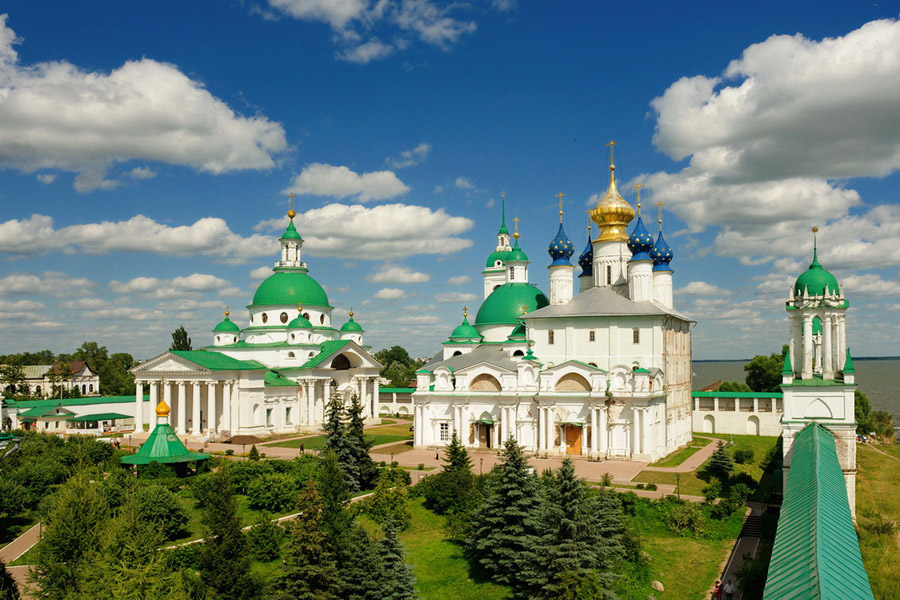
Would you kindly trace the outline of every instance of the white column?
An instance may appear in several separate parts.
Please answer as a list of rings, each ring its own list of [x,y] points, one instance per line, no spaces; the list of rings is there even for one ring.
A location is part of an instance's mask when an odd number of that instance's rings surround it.
[[[607,414],[605,409],[601,408],[598,411],[598,430],[599,453],[605,458],[607,451]]]
[[[841,313],[838,319],[838,363],[842,372],[845,365],[847,349],[846,338],[846,327],[845,314]]]
[[[170,417],[171,415],[172,402],[171,393],[171,382],[162,382],[163,401],[166,405],[170,407]],[[169,423],[171,426],[171,421]]]
[[[207,433],[214,433],[218,430],[216,410],[216,382],[207,382]]]
[[[598,409],[595,407],[591,407],[590,412],[590,426],[591,438],[590,451],[593,456],[598,453],[599,449],[598,445],[599,441],[598,418]]]
[[[232,434],[233,434],[231,416],[231,395],[232,381],[227,381],[223,383],[222,403],[223,407],[222,416],[222,428]]]
[[[587,431],[588,429],[587,424],[582,424],[581,447],[581,454],[585,456],[588,452],[588,448],[587,439],[588,438]]]
[[[642,454],[647,455],[651,453],[652,447],[650,436],[650,425],[651,409],[648,407],[641,410],[641,428],[642,432],[641,439],[641,450]]]
[[[630,448],[632,457],[639,453],[639,412],[634,406],[632,411],[631,444],[631,448]]]
[[[805,380],[812,378],[813,362],[812,320],[812,315],[805,315],[803,322],[803,364],[801,378]]]
[[[824,319],[822,332],[823,336],[823,348],[822,352],[823,360],[823,379],[834,379],[832,338],[832,319],[830,315],[826,315]]]
[[[292,421],[295,429],[299,427],[303,423],[302,418],[302,405],[305,400],[305,396],[304,389],[302,385],[298,385],[297,392],[296,404],[294,414]]]
[[[191,429],[194,434],[200,433],[202,429],[201,413],[200,382],[194,382],[192,386],[192,427]]]
[[[423,443],[424,433],[424,428],[423,405],[414,405],[414,425],[415,445],[420,447]]]
[[[363,417],[370,416],[371,415],[366,415],[367,410],[365,394],[365,387],[364,378],[360,377],[356,380],[357,386],[357,393],[359,401],[363,408]]]
[[[461,410],[461,416],[462,428],[463,430],[460,435],[463,437],[463,444],[468,446],[471,426],[469,419],[467,406],[463,405],[460,410]]]
[[[149,385],[150,415],[155,414],[155,408],[159,401],[159,383],[156,381],[150,381]]]
[[[239,394],[240,390],[239,385],[239,381],[235,380],[231,388],[232,394],[230,400],[232,404],[232,430],[236,431],[240,430],[241,424],[241,408],[239,398]]]
[[[518,440],[518,429],[517,418],[518,406],[509,406],[509,430],[510,432],[509,437]]]
[[[372,396],[372,406],[373,416],[379,416],[380,389],[380,381],[378,376],[374,376],[372,383],[373,387]]]
[[[187,413],[186,388],[186,382],[180,380],[177,385],[178,394],[177,401],[178,406],[177,421],[177,433],[182,434],[186,433],[186,417]]]
[[[134,419],[136,432],[143,432],[143,382],[135,380],[135,414]]]

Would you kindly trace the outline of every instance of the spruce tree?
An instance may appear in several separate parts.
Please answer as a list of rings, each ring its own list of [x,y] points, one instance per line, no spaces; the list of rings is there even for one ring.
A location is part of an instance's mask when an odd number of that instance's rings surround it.
[[[381,587],[383,578],[381,561],[375,543],[361,526],[356,525],[349,534],[341,571],[340,591],[339,596],[344,600],[382,600],[382,592]]]
[[[350,496],[341,467],[334,452],[327,450],[321,454],[321,463],[319,472],[317,489],[320,493],[323,506],[322,513],[322,525],[329,542],[336,553],[340,553],[345,546],[347,537],[353,523],[353,515],[347,508]]]
[[[406,482],[398,471],[383,469],[380,474],[373,494],[365,502],[364,509],[376,522],[381,523],[391,522],[396,529],[405,530],[411,525],[411,513],[407,505],[408,489]]]
[[[5,564],[0,559],[0,600],[19,600],[20,597],[18,587],[12,576],[6,568]]]
[[[280,555],[283,530],[279,524],[273,522],[271,516],[267,511],[264,510],[259,513],[255,522],[247,534],[248,543],[251,555],[256,559],[262,561],[272,561]]]
[[[724,443],[720,440],[718,443],[717,448],[711,456],[707,471],[712,475],[718,478],[723,482],[727,482],[734,470],[734,465],[731,453],[724,447]]]
[[[341,397],[336,394],[331,397],[326,407],[324,428],[325,432],[325,441],[324,448],[331,451],[335,454],[340,465],[348,488],[352,494],[360,491],[360,473],[357,461],[357,453],[347,432],[347,427],[345,423],[345,411]]]
[[[192,351],[192,342],[186,330],[182,324],[181,326],[172,332],[172,342],[169,349],[171,351]]]
[[[350,446],[352,455],[359,473],[360,489],[371,489],[378,475],[378,470],[369,453],[372,443],[366,439],[364,431],[363,407],[358,397],[354,394],[351,399],[351,404],[347,410],[348,418],[346,432]]]
[[[621,509],[617,499],[608,493],[592,493],[584,481],[576,477],[573,463],[566,457],[561,467],[549,480],[540,511],[539,531],[523,565],[517,587],[521,596],[537,600],[575,600],[584,596],[585,588],[595,593],[600,589],[608,590],[614,578],[609,568],[614,556],[621,550]]]
[[[411,566],[405,561],[403,548],[396,535],[396,530],[392,522],[388,521],[384,527],[384,537],[378,543],[378,554],[380,558],[382,573],[380,589],[380,598],[387,600],[418,600],[418,596],[415,591],[415,579],[413,575]]]
[[[324,505],[314,482],[308,480],[300,495],[297,507],[301,514],[288,525],[289,536],[283,560],[282,573],[275,585],[274,600],[333,600],[338,598],[339,586],[338,572],[323,523]]]
[[[494,469],[487,497],[476,515],[467,543],[467,550],[476,563],[496,582],[509,585],[514,584],[524,556],[533,547],[536,528],[537,496],[537,486],[536,477],[527,462],[522,449],[514,439],[510,439],[505,445],[502,455],[503,462]]]
[[[445,459],[446,463],[443,468],[444,472],[466,472],[471,473],[472,462],[465,447],[462,443],[455,429],[451,436],[450,442],[447,446],[445,452]]]
[[[258,596],[259,590],[250,573],[250,559],[246,538],[241,530],[241,521],[238,512],[230,475],[226,467],[210,475],[207,483],[203,488],[199,498],[202,509],[202,521],[205,531],[205,540],[198,553],[198,565],[202,582],[208,587],[214,599],[229,600],[233,598],[251,599]]]

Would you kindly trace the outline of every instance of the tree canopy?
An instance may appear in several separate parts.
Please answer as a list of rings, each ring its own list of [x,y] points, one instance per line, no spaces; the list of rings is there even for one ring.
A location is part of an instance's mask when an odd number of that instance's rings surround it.
[[[762,355],[757,355],[743,367],[746,373],[746,384],[753,392],[779,392],[782,379],[782,372],[785,356],[788,350],[788,345],[784,345],[780,353],[774,353],[768,356]]]
[[[192,346],[191,339],[183,325],[182,325],[172,332],[172,342],[169,349],[171,351],[192,351]]]

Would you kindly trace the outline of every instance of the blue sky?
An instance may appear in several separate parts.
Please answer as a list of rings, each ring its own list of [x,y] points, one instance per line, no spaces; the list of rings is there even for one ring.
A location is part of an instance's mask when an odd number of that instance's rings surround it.
[[[738,358],[777,350],[787,337],[783,306],[789,285],[810,261],[812,225],[819,225],[822,263],[837,275],[853,305],[848,338],[855,356],[896,354],[900,253],[900,175],[900,28],[896,6],[863,2],[734,3],[442,2],[435,0],[256,0],[209,2],[58,2],[15,0],[4,2],[0,46],[0,352],[42,349],[69,351],[88,338],[143,359],[167,348],[171,330],[184,323],[196,345],[205,344],[226,303],[243,323],[243,307],[275,259],[289,191],[294,190],[310,273],[327,288],[339,324],[351,304],[375,349],[399,343],[418,355],[432,354],[459,321],[461,308],[481,303],[481,269],[495,242],[501,191],[507,194],[509,219],[518,215],[532,282],[547,290],[546,248],[556,231],[554,194],[565,192],[565,227],[579,251],[585,244],[586,209],[608,183],[606,141],[617,140],[617,177],[631,202],[635,182],[646,183],[645,202],[665,201],[665,232],[674,252],[676,307],[697,320],[693,351],[696,358]]]

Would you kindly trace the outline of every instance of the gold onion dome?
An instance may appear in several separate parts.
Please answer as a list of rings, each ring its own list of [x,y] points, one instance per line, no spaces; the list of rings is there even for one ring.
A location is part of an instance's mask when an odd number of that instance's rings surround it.
[[[595,241],[628,241],[627,227],[635,215],[635,210],[618,192],[615,179],[615,165],[610,163],[610,184],[604,196],[591,212],[591,218],[599,226],[601,233]]]
[[[166,417],[170,414],[170,409],[168,405],[162,399],[156,407],[156,415],[159,417]]]

